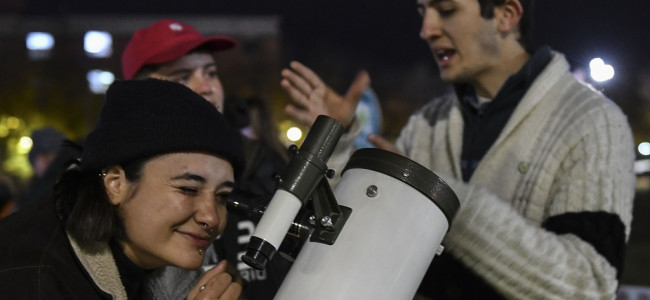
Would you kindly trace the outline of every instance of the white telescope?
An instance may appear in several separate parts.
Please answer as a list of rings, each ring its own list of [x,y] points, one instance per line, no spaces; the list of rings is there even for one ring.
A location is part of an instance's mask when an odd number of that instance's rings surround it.
[[[434,256],[442,251],[441,243],[459,206],[458,198],[448,185],[434,173],[406,157],[387,151],[372,148],[356,150],[348,162],[336,189],[332,192],[325,178],[328,173],[326,166],[319,164],[328,159],[333,149],[331,140],[325,144],[326,151],[313,150],[321,146],[308,145],[309,155],[298,159],[301,163],[294,163],[294,170],[285,171],[281,182],[263,215],[251,239],[247,254],[241,258],[254,268],[263,268],[279,248],[293,221],[306,204],[312,204],[313,215],[303,227],[312,226],[308,232],[309,241],[303,243],[295,261],[275,297],[280,300],[385,299],[389,300],[412,299]],[[333,137],[335,146],[341,136],[337,128],[332,135],[331,118],[320,115],[305,142],[306,144],[314,130],[322,131],[312,136]],[[295,185],[311,184],[300,189],[303,193],[294,193]],[[293,186],[282,185],[287,174]],[[312,152],[325,153],[319,157]],[[304,171],[310,168],[320,171]],[[308,162],[316,158],[316,163]]]

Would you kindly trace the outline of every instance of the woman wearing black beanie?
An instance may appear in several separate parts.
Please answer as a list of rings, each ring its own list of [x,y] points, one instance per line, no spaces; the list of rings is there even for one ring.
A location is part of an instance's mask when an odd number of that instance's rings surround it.
[[[10,299],[138,299],[147,297],[143,283],[152,271],[167,266],[194,269],[201,267],[205,250],[226,225],[226,198],[234,186],[234,178],[241,171],[243,164],[240,136],[236,130],[230,128],[216,108],[189,89],[177,83],[148,79],[115,82],[108,91],[98,123],[86,139],[80,160],[71,164],[53,189],[54,200],[36,203],[0,221],[0,282],[3,297]],[[203,275],[198,284],[189,292],[188,299],[237,299],[242,289],[225,271],[225,263],[220,264]]]

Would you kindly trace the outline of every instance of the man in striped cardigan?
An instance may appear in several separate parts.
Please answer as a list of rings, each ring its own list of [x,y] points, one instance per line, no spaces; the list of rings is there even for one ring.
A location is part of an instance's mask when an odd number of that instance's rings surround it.
[[[633,171],[634,154],[633,139],[626,117],[611,100],[574,77],[564,56],[548,47],[531,50],[529,41],[532,0],[418,0],[418,7],[423,18],[421,36],[430,46],[443,80],[454,85],[456,93],[433,100],[411,116],[394,145],[376,136],[368,138],[379,147],[401,153],[429,168],[442,177],[458,195],[462,205],[444,241],[446,253],[434,259],[418,291],[423,298],[445,299],[613,299],[618,286],[626,243],[629,236],[635,179]],[[293,101],[285,110],[295,120],[310,125],[318,114],[327,114],[337,119],[348,129],[329,163],[330,167],[340,170],[352,150],[354,137],[359,131],[359,125],[353,116],[359,93],[368,85],[368,74],[360,74],[346,96],[337,95],[312,71],[298,62],[292,62],[290,68],[283,70],[283,86]]]

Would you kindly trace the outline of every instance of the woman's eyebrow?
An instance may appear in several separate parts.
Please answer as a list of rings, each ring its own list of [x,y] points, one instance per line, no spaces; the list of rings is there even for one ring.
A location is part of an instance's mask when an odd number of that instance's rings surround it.
[[[227,188],[233,188],[235,187],[235,183],[231,181],[226,181],[222,183],[218,188],[218,189],[226,187]]]
[[[191,181],[195,181],[203,184],[207,182],[206,178],[202,176],[196,174],[190,173],[185,173],[178,176],[173,177],[172,180],[175,181],[182,180]],[[220,184],[217,188],[218,189],[226,187],[227,188],[234,188],[236,184],[232,181],[224,181],[224,182]]]
[[[205,183],[207,180],[202,176],[196,174],[190,173],[185,173],[178,176],[173,177],[172,180],[176,181],[177,180],[183,180],[196,181],[201,183]]]

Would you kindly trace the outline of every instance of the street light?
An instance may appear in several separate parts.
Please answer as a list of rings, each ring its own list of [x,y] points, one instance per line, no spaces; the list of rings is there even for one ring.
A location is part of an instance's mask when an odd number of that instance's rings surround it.
[[[50,55],[51,50],[54,45],[54,37],[50,33],[44,32],[31,32],[27,34],[25,41],[28,52],[28,57],[33,60],[38,60],[47,59]]]
[[[112,54],[112,37],[109,32],[99,31],[88,31],[84,37],[84,49],[87,55],[91,57],[101,58],[106,57],[110,57]]]
[[[603,59],[599,58],[594,58],[589,62],[590,70],[590,75],[593,80],[597,82],[604,82],[610,80],[614,77],[615,73],[613,66],[605,63]]]
[[[101,94],[105,93],[108,88],[113,82],[115,78],[114,74],[108,71],[98,70],[92,70],[87,73],[87,79],[89,88],[93,93],[97,94]]]
[[[299,141],[302,136],[302,132],[299,128],[295,127],[292,127],[288,129],[286,134],[288,139],[293,142]]]
[[[643,155],[646,156],[650,155],[650,143],[648,142],[643,142],[638,145],[638,152]]]
[[[46,32],[31,32],[27,34],[26,41],[26,47],[30,50],[51,50],[54,45],[54,39],[52,35]]]

